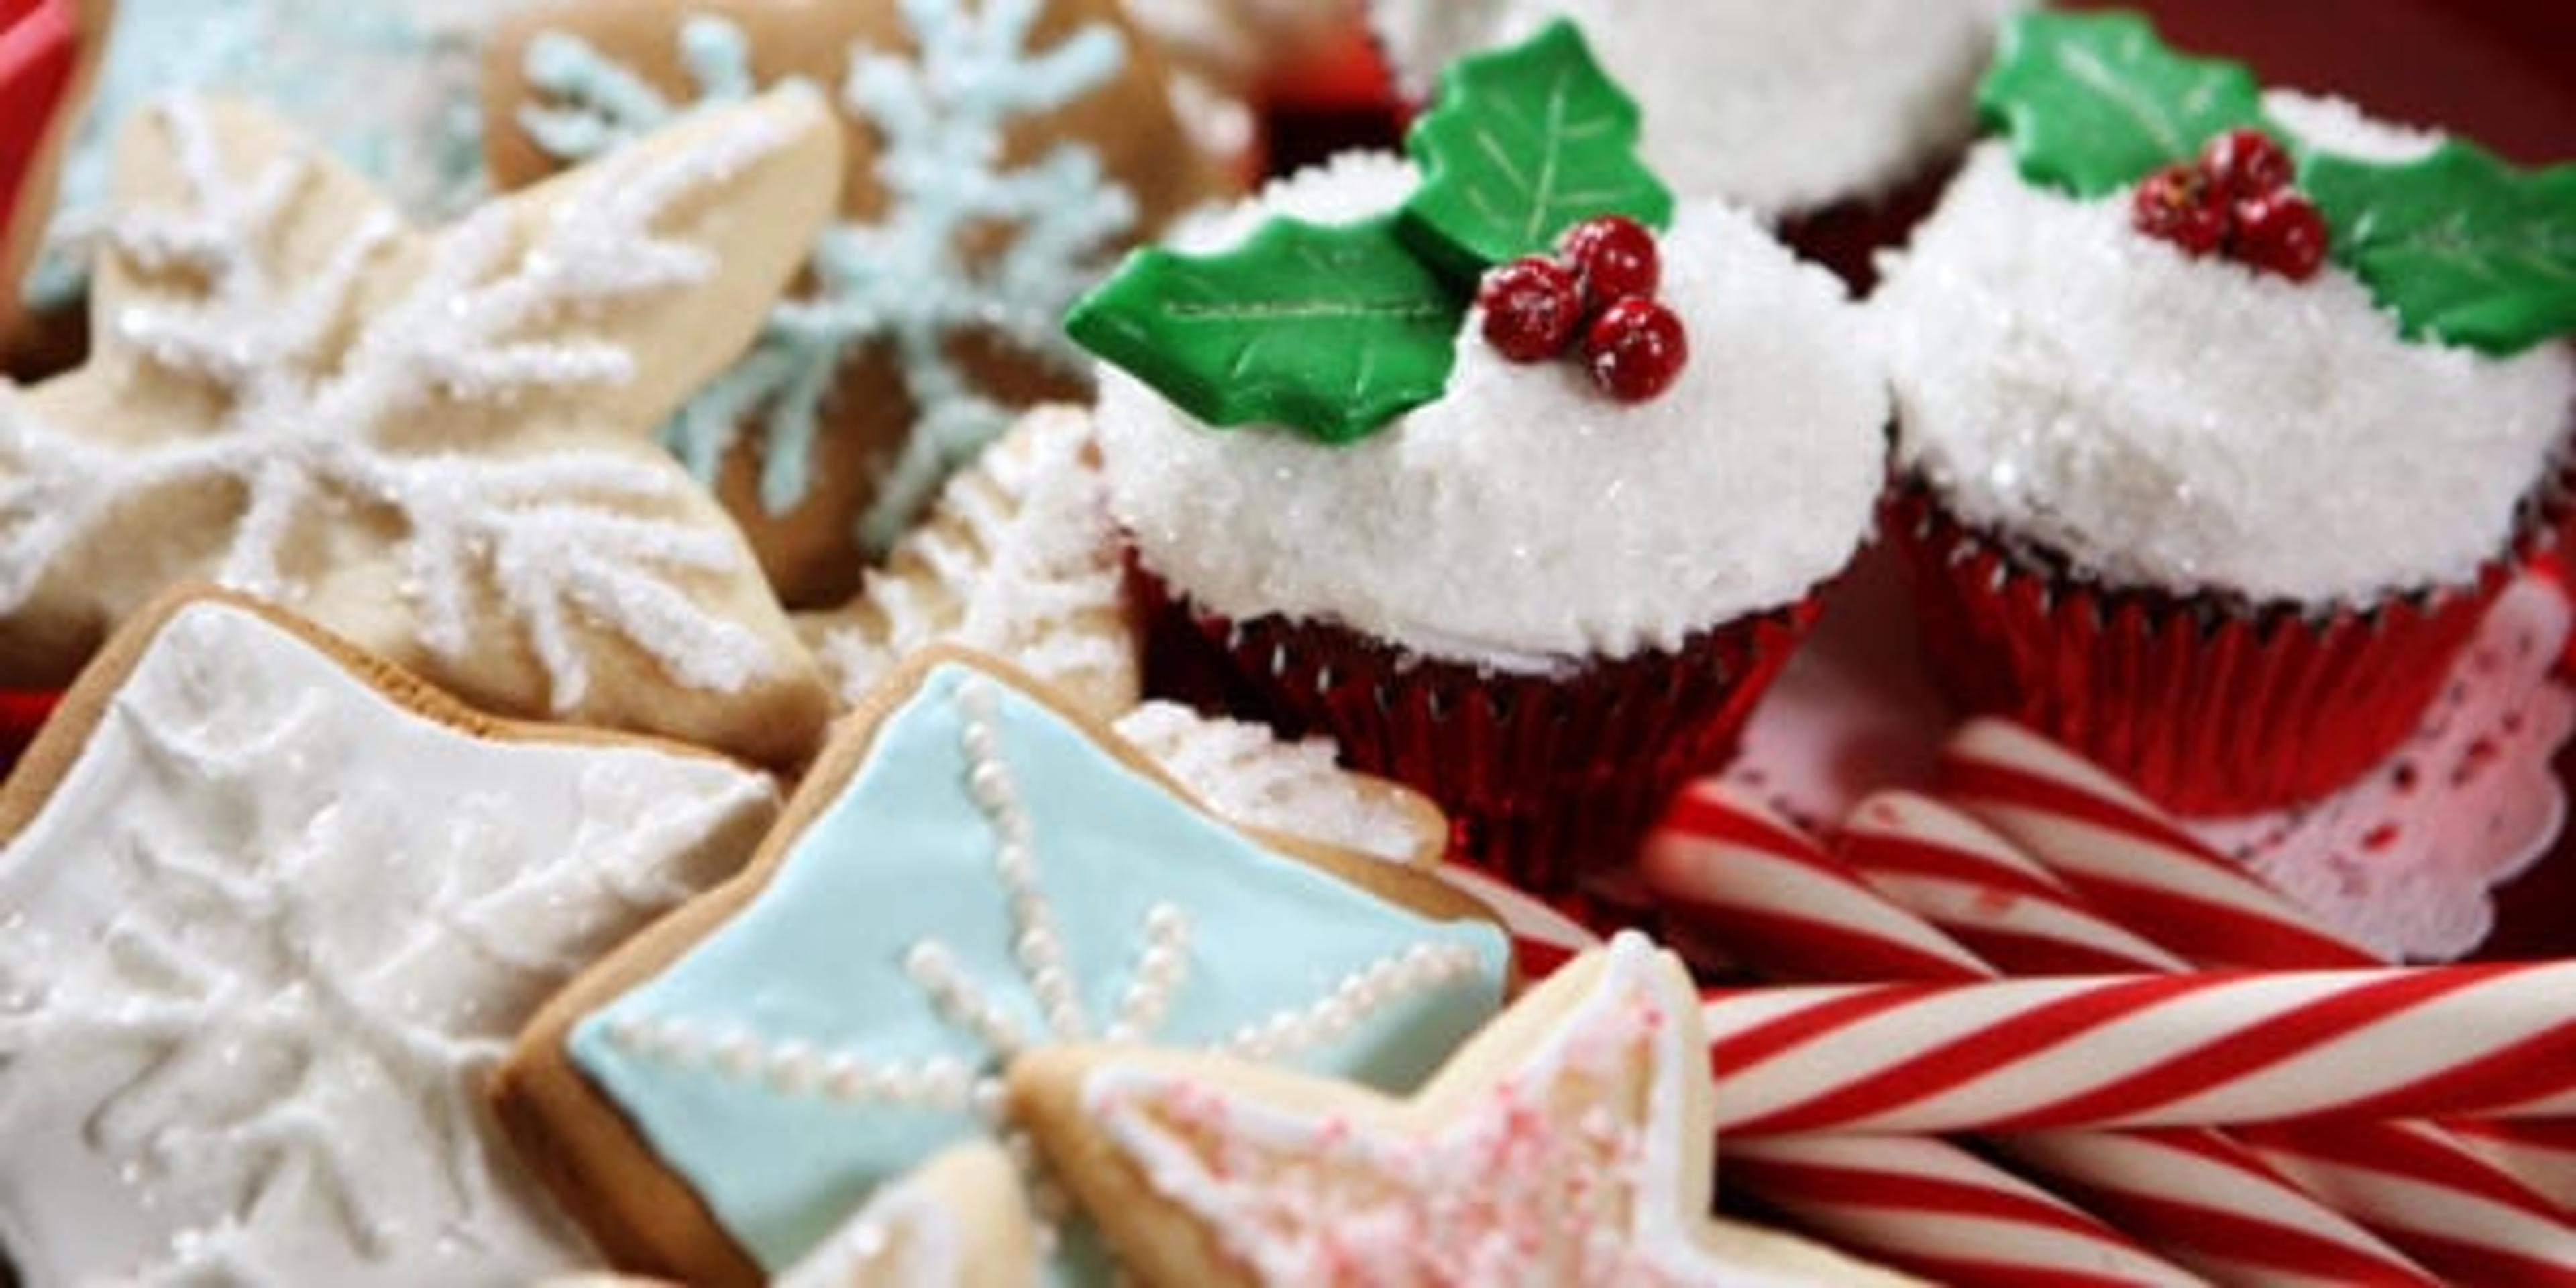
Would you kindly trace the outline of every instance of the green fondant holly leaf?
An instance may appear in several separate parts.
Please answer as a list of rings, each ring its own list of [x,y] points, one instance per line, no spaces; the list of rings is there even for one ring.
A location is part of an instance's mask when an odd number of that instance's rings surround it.
[[[1067,317],[1067,330],[1082,347],[1130,372],[1200,419],[1221,427],[1260,422],[1287,425],[1328,443],[1352,442],[1441,394],[1451,369],[1464,304],[1396,235],[1396,215],[1354,224],[1329,226],[1276,218],[1235,250],[1203,257],[1150,248],[1133,255],[1112,278],[1079,302]]]
[[[1560,19],[1520,45],[1461,60],[1445,71],[1434,109],[1413,125],[1406,146],[1424,173],[1422,185],[1406,206],[1407,230],[1424,252],[1461,279],[1471,279],[1492,265],[1547,248],[1563,229],[1587,217],[1618,212],[1660,229],[1672,217],[1673,195],[1635,155],[1641,120],[1636,103],[1601,71],[1573,24]]]
[[[2303,160],[2299,180],[2329,221],[2333,256],[2364,281],[2381,304],[2394,310],[2408,339],[2437,339],[2504,356],[2576,330],[2576,164],[2522,171],[2477,146],[2453,139],[2422,160],[2391,167],[2313,151]]]
[[[2076,14],[2037,8],[2019,15],[2005,25],[1996,62],[1979,87],[1978,108],[1989,124],[2007,133],[2023,178],[2090,198],[2114,192],[2164,165],[2190,159],[2208,138],[2228,129],[2261,125],[2260,88],[2252,72],[2239,63],[2182,56],[2163,44],[2146,18],[2134,13]]]

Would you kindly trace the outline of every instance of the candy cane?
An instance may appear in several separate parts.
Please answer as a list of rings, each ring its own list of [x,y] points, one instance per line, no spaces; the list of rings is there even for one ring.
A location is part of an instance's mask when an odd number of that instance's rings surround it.
[[[2067,1126],[2216,1125],[2314,1117],[2369,1119],[2428,1116],[2554,1117],[2576,1114],[2576,961],[2524,965],[2023,980],[1972,984],[1718,991],[1706,1002],[1722,1129],[1746,1133],[2015,1131]]]
[[[2340,1123],[2320,1128],[2291,1124],[2238,1133],[2263,1159],[2317,1195],[2456,1280],[2576,1284],[2576,1231],[2562,1205],[2504,1163],[2530,1159],[2478,1152],[2452,1130],[2421,1123]],[[1986,790],[1985,806],[2047,849],[2048,860],[2070,873],[2116,873],[2125,883],[2172,889],[2201,888],[2213,870],[2233,870],[2233,864],[2193,842],[2152,806],[2065,751],[2032,734],[1998,722],[1982,722],[1960,733],[1944,757],[1945,774]],[[2266,891],[2257,913],[2267,933],[2257,953],[2232,940],[2210,966],[2259,955],[2280,966],[2328,968],[2349,964],[2347,947],[2295,903]],[[1902,835],[1914,820],[1900,811],[1881,811],[1883,829]]]
[[[1932,923],[2010,976],[2169,972],[2190,969],[2185,960],[2105,918],[2060,880],[1994,832],[1943,803],[1909,792],[1886,792],[1868,798],[1855,808],[1838,836],[1837,853],[1874,889],[1902,908]]]
[[[2233,862],[2211,851],[2174,825],[2151,803],[2089,762],[2008,721],[1985,719],[1969,723],[1945,745],[1939,766],[1944,796],[2005,836],[2101,909],[2117,909],[2122,925],[2203,965],[2281,969],[2377,966],[2380,959],[2351,940],[2319,928],[2312,917]]]
[[[2062,1201],[2033,1207],[2031,1186],[1944,1142],[1918,1138],[1795,1137],[1751,1140],[1730,1136],[1722,1140],[1723,1174],[1819,1231],[1889,1262],[1950,1282],[2088,1281],[2104,1267],[2101,1219],[2088,1214],[2074,1226]],[[1932,979],[1993,978],[1993,967],[1914,914],[1867,888],[1851,870],[1762,806],[1714,784],[1701,784],[1670,813],[1647,844],[1646,877],[1670,910],[1741,938],[1748,929],[1766,945],[1786,940],[1786,952],[1744,954],[1776,975],[1830,977],[1841,963],[1912,963]],[[2136,1261],[2129,1235],[2196,1269],[2237,1267],[2246,1227],[2262,1230],[2263,1283],[2433,1283],[2432,1277],[2397,1251],[2320,1205],[2232,1141],[2189,1130],[2151,1133],[2175,1139],[2155,1151],[2105,1132],[2097,1142],[2072,1132],[2052,1158],[2059,1180],[2080,1186],[2089,1209],[2120,1222],[2123,1257]],[[2153,1276],[2127,1266],[2128,1280],[2168,1280],[2184,1272],[2166,1264]],[[2163,1157],[2163,1167],[2139,1167],[2141,1157]],[[2209,1206],[2211,1193],[2226,1195],[2226,1208]],[[2140,957],[2169,962],[2147,946]]]

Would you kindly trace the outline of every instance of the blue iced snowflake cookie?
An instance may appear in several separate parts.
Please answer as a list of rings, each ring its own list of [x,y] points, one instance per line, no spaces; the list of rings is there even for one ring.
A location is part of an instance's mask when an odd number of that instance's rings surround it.
[[[949,471],[971,459],[1029,404],[1084,392],[1088,372],[1058,327],[1064,308],[1176,212],[1217,191],[1219,175],[1185,139],[1159,53],[1108,0],[862,0],[831,6],[771,0],[591,0],[545,13],[497,40],[486,71],[506,109],[486,145],[499,183],[522,184],[674,117],[792,78],[818,85],[840,107],[853,144],[842,218],[814,245],[803,289],[775,308],[758,346],[665,426],[665,443],[725,497],[791,605],[826,606],[854,590],[861,570],[917,517]]]
[[[1240,833],[1213,820],[1121,745],[1075,721],[997,665],[944,651],[919,660],[863,710],[814,772],[747,873],[622,949],[553,1003],[524,1037],[498,1084],[502,1116],[591,1233],[622,1262],[696,1283],[752,1282],[796,1261],[875,1192],[949,1146],[988,1137],[1021,1157],[1032,1209],[1047,1226],[1051,1282],[1107,1283],[1110,1270],[1095,1238],[1033,1159],[999,1086],[1010,1058],[1057,1042],[1112,1039],[1235,1053],[1400,1091],[1416,1084],[1499,1006],[1509,951],[1505,937],[1463,898],[1415,870]]]

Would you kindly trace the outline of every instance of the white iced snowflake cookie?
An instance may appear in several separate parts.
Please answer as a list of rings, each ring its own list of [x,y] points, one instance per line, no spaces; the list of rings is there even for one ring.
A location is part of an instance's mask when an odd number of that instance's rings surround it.
[[[480,1084],[520,1021],[586,960],[739,864],[778,809],[767,778],[719,759],[638,741],[491,721],[297,623],[235,599],[192,597],[140,617],[83,679],[0,799],[0,907],[0,1139],[0,1237],[27,1284],[116,1281],[379,1285],[514,1282],[591,1263],[593,1254],[519,1170],[480,1103]]]
[[[1369,0],[1371,22],[1406,91],[1426,96],[1441,69],[1461,56],[1522,38],[1555,17],[1573,18],[1606,70],[1638,100],[1646,118],[1642,149],[1647,162],[1684,196],[1724,196],[1775,218],[1882,195],[1927,173],[1971,137],[1972,91],[1992,52],[1996,23],[2020,0],[1836,0],[1829,4],[1731,0]]]
[[[62,682],[117,624],[174,582],[208,579],[275,599],[495,710],[656,732],[781,765],[809,754],[828,712],[828,694],[724,513],[649,438],[649,427],[743,346],[827,212],[839,141],[812,95],[786,92],[691,121],[431,235],[412,232],[366,184],[256,109],[187,98],[166,101],[129,130],[93,308],[96,342],[85,368],[24,390],[0,382],[0,677],[23,686]]]
[[[1984,144],[1906,253],[1887,258],[1887,280],[1869,306],[1896,387],[1900,459],[1968,523],[2035,542],[2110,585],[2322,604],[2363,604],[2431,585],[2461,585],[2510,544],[2519,506],[2541,481],[2576,404],[2576,363],[2561,345],[2542,345],[2509,360],[2400,337],[2396,321],[2339,265],[2302,284],[2215,257],[2197,260],[2132,230],[2127,191],[2089,202],[2025,182],[2002,144]],[[2349,111],[2290,102],[2278,119],[2340,150],[2400,156],[2423,141],[2364,126]]]
[[[1686,203],[1662,239],[1663,299],[1687,327],[1692,359],[1668,391],[1641,405],[1607,400],[1572,362],[1513,365],[1479,338],[1481,314],[1465,319],[1444,395],[1360,442],[1332,447],[1265,427],[1211,429],[1123,372],[1104,366],[1098,421],[1113,510],[1148,567],[1199,606],[1240,620],[1275,614],[1328,621],[1442,659],[1519,670],[1677,646],[1696,631],[1794,602],[1845,564],[1866,532],[1882,475],[1887,398],[1859,318],[1834,277],[1798,261],[1745,215],[1714,203]],[[1274,213],[1330,223],[1387,211],[1415,188],[1412,167],[1392,157],[1352,154],[1274,185],[1258,199],[1176,239],[1183,251],[1224,249]]]
[[[883,565],[867,572],[859,595],[837,611],[801,617],[799,625],[844,700],[853,703],[882,683],[913,650],[940,641],[1005,659],[1042,678],[1104,719],[1128,711],[1141,698],[1140,643],[1130,622],[1121,563],[1094,449],[1091,416],[1078,408],[1056,406],[1034,410],[944,486],[932,512],[897,543]]]

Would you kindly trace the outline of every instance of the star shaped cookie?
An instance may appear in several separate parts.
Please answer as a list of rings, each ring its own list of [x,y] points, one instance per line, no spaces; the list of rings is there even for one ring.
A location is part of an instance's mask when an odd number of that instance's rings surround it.
[[[1039,1282],[1040,1241],[1024,1199],[1018,1172],[1006,1151],[981,1141],[951,1148],[903,1179],[880,1189],[869,1202],[797,1265],[772,1281],[772,1288],[1025,1288]]]
[[[1695,988],[1678,960],[1630,932],[1557,972],[1467,1045],[1412,1099],[1202,1053],[1070,1046],[1030,1053],[1011,1068],[1011,1094],[1049,1159],[1102,1227],[1114,1251],[1148,1283],[1170,1285],[1369,1283],[1736,1285],[1894,1282],[1892,1277],[1782,1235],[1711,1219],[1711,1092]]]
[[[1009,1059],[1056,1042],[1110,1037],[1225,1050],[1391,1088],[1409,1087],[1495,1009],[1504,981],[1508,944],[1471,901],[1414,869],[1237,831],[1214,820],[1129,749],[996,662],[934,649],[897,677],[847,723],[745,875],[686,907],[587,973],[532,1024],[495,1087],[499,1106],[524,1154],[621,1266],[705,1284],[755,1283],[809,1254],[843,1215],[947,1145],[982,1138],[1026,1146],[1000,1092]],[[1109,1271],[1087,1229],[1057,1228],[1049,1273],[1061,1282],[1102,1282]],[[1031,1171],[1031,1206],[1052,1228],[1065,1216],[1052,1182]]]
[[[513,1281],[588,1264],[593,1254],[515,1164],[477,1092],[516,1029],[580,964],[739,865],[778,811],[767,777],[712,755],[586,731],[507,724],[476,713],[309,626],[237,596],[177,597],[142,614],[83,677],[0,799],[0,1124],[0,1229],[28,1284],[179,1280],[385,1285]]]
[[[1157,235],[1171,217],[1233,186],[1227,172],[1191,145],[1158,44],[1135,30],[1117,0],[836,0],[576,0],[531,12],[495,38],[486,63],[487,152],[495,179],[506,188],[544,176],[611,143],[789,79],[829,94],[847,133],[848,162],[838,217],[816,242],[797,291],[770,313],[757,345],[666,425],[666,442],[718,491],[745,529],[784,599],[799,609],[834,604],[928,505],[941,479],[1001,433],[1021,407],[1087,393],[1089,364],[1061,333],[1061,314],[1133,245]]]
[[[96,337],[86,367],[22,391],[0,383],[0,684],[58,684],[121,622],[169,584],[202,578],[275,599],[489,709],[669,735],[779,766],[801,761],[818,743],[830,697],[724,513],[650,441],[650,427],[746,344],[826,212],[837,167],[838,135],[813,95],[784,93],[698,118],[427,236],[412,232],[363,182],[254,109],[189,98],[167,100],[128,131],[92,311]]]

